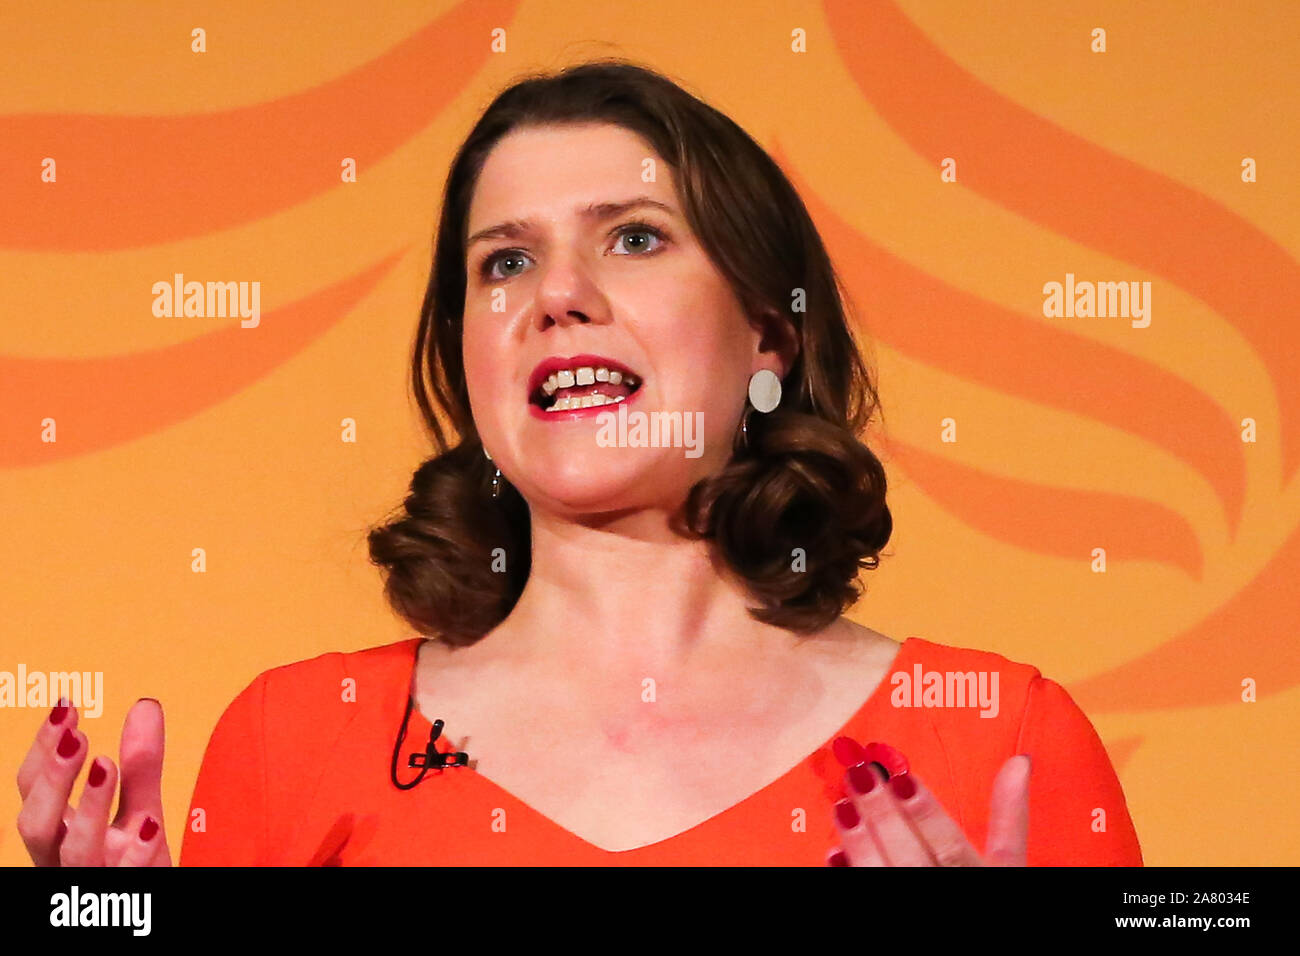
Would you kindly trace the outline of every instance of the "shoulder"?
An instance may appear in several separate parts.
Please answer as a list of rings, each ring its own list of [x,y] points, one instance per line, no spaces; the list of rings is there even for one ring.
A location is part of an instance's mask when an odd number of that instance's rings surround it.
[[[304,719],[315,721],[318,729],[325,729],[332,723],[347,722],[372,703],[385,702],[408,687],[418,648],[425,638],[414,637],[384,645],[352,651],[333,651],[267,669],[258,674],[240,693],[230,706],[230,710],[252,710],[268,729],[278,726],[300,726]]]
[[[926,722],[941,737],[962,740],[961,747],[974,747],[976,740],[993,751],[1015,742],[1033,702],[1040,699],[1045,686],[1058,687],[1043,677],[1038,667],[990,650],[945,643],[912,636],[904,641],[887,677],[890,705]]]
[[[899,640],[843,617],[842,623],[852,638],[851,645],[859,656],[879,662],[892,674],[904,668],[913,673],[919,664],[923,672],[997,674],[1001,688],[1016,687],[1027,688],[1043,675],[1036,666],[1011,659],[993,651],[933,641],[914,636]]]
[[[914,663],[922,663],[926,669],[946,672],[963,673],[971,671],[999,674],[1000,685],[1027,687],[1035,680],[1043,677],[1039,668],[1031,664],[1011,659],[997,652],[984,649],[937,642],[910,635],[904,643],[907,658]]]
[[[306,659],[273,667],[263,671],[255,680],[263,682],[267,688],[289,693],[295,688],[309,688],[313,685],[338,679],[390,677],[405,671],[408,675],[414,662],[418,645],[423,642],[424,638],[409,638],[388,644],[351,651],[331,651]]]

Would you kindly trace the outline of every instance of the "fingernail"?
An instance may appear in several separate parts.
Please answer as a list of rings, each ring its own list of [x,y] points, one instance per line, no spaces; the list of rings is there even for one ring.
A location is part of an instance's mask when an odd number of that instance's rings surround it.
[[[871,742],[865,746],[862,760],[868,762],[876,762],[881,769],[883,777],[887,780],[893,776],[907,773],[910,769],[909,764],[905,756],[895,748],[882,742]]]
[[[864,758],[864,751],[862,746],[852,738],[847,736],[839,736],[832,742],[832,750],[837,760],[846,767],[851,767],[861,762]]]
[[[89,787],[98,787],[103,783],[107,775],[106,770],[97,757],[93,762],[89,772],[87,782]]]
[[[67,758],[73,756],[77,751],[79,747],[79,743],[77,739],[70,729],[67,729],[62,736],[57,748],[57,753],[62,757]]]
[[[1019,754],[1018,756],[1023,757],[1027,763],[1029,770],[1032,771],[1032,757],[1028,754]]]
[[[158,830],[158,824],[156,820],[150,816],[147,816],[142,825],[139,832],[139,836],[142,841],[148,842],[154,837]]]
[[[909,773],[895,776],[888,782],[895,796],[901,800],[906,800],[912,797],[916,791],[916,787]]]
[[[862,795],[870,793],[876,785],[876,780],[870,769],[871,765],[878,766],[877,764],[860,763],[848,769],[849,782],[857,794]]]
[[[848,866],[848,862],[846,854],[841,849],[837,849],[830,854],[827,863],[828,866]]]
[[[66,698],[60,698],[58,705],[53,708],[49,716],[49,722],[53,725],[57,725],[61,724],[68,714],[69,708]]]
[[[857,826],[860,821],[860,817],[856,808],[850,800],[842,799],[836,803],[835,808],[837,819],[843,829],[851,829]]]

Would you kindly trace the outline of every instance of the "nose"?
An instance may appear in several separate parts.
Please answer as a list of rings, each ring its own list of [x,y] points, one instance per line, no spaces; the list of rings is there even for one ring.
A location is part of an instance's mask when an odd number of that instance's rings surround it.
[[[553,325],[564,327],[583,324],[608,322],[608,306],[599,287],[590,274],[574,255],[560,255],[538,268],[542,270],[536,289],[536,326],[541,331]]]

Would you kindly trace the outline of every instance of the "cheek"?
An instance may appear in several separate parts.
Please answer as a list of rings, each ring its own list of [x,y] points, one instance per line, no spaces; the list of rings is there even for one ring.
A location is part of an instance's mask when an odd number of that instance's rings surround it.
[[[503,343],[494,340],[489,330],[467,316],[462,347],[462,358],[473,414],[481,432],[491,429],[491,419],[505,398],[509,383],[509,369],[503,360],[507,353]]]
[[[702,322],[695,320],[680,323],[671,339],[670,352],[677,356],[689,356],[690,360],[672,369],[673,375],[681,375],[681,384],[690,396],[711,401],[729,398],[734,393],[743,393],[746,388],[749,374],[751,341],[745,335],[742,319],[728,312],[715,313],[715,322]]]
[[[752,344],[752,331],[730,289],[720,277],[710,271],[699,270],[692,275],[679,280],[676,287],[691,292],[672,305],[673,327],[672,340],[680,342],[704,360],[701,364],[720,375],[748,369]]]

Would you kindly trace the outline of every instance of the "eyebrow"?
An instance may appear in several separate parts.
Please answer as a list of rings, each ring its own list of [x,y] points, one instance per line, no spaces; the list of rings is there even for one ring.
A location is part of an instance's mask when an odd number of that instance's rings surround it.
[[[579,207],[575,211],[578,216],[584,220],[597,222],[613,218],[633,209],[644,207],[657,208],[670,215],[676,215],[676,211],[670,206],[647,196],[640,196],[618,202],[598,202]],[[530,220],[509,220],[478,231],[468,238],[464,247],[466,252],[477,242],[488,239],[503,238],[515,238],[534,228],[536,224]]]

